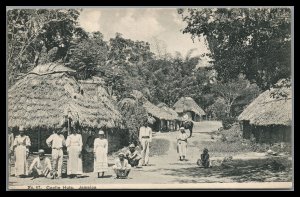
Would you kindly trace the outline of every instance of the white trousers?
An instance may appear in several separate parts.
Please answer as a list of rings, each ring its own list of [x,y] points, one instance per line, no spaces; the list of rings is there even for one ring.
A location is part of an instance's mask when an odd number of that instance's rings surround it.
[[[177,143],[179,156],[182,157],[182,156],[186,157],[187,147],[187,142],[183,141],[180,141]]]
[[[146,138],[142,138],[141,140],[142,150],[141,154],[142,158],[141,161],[142,159],[141,163],[142,161],[142,165],[148,164],[149,162],[149,149],[150,139]]]
[[[63,153],[62,149],[52,149],[52,164],[53,170],[57,172],[58,176],[61,177],[62,171],[63,157]]]

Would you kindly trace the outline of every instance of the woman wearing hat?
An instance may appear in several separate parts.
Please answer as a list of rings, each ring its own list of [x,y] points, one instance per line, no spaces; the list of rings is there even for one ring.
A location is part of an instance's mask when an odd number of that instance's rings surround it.
[[[179,155],[179,160],[181,161],[185,160],[187,147],[187,142],[188,136],[185,131],[184,127],[181,127],[180,130],[180,132],[177,137],[177,151]]]
[[[67,137],[66,141],[66,145],[68,153],[67,172],[68,175],[72,178],[82,174],[83,172],[81,154],[83,144],[82,141],[82,136],[75,131],[73,127],[70,127],[71,134]]]
[[[14,140],[14,144],[15,156],[15,176],[23,176],[28,175],[28,171],[27,169],[28,165],[27,163],[27,159],[29,155],[29,147],[31,146],[31,142],[29,137],[25,135],[23,127],[20,127],[19,129],[19,133]]]
[[[107,139],[104,138],[104,131],[100,130],[98,134],[99,134],[99,137],[94,140],[94,157],[95,155],[94,164],[94,172],[97,172],[98,174],[98,178],[100,178],[100,173],[102,173],[101,177],[103,177],[105,172],[108,171],[108,162],[107,158],[108,148],[108,143]]]

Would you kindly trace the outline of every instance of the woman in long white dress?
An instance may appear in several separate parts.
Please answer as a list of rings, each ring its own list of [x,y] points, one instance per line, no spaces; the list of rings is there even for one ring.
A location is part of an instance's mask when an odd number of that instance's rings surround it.
[[[23,128],[24,127],[20,127],[19,131],[19,135],[17,135],[15,139],[13,144],[15,152],[15,176],[24,176],[28,175],[28,166],[27,159],[29,155],[29,147],[31,146],[31,142],[29,137],[25,135]]]
[[[94,142],[94,157],[95,155],[94,164],[94,172],[97,172],[98,174],[98,178],[100,178],[100,172],[103,175],[101,177],[103,177],[105,172],[108,171],[108,162],[107,158],[108,148],[108,143],[107,139],[104,138],[104,133],[101,129],[99,132],[99,138],[96,138]]]
[[[67,149],[68,153],[67,172],[68,175],[72,178],[82,174],[83,173],[82,162],[81,153],[83,144],[82,142],[82,138],[81,134],[76,133],[72,127],[71,130],[71,134],[67,137],[66,144]]]

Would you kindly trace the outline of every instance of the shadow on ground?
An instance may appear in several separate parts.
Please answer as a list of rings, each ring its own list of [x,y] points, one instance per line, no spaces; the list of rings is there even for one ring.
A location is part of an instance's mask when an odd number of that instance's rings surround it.
[[[217,182],[221,181],[225,179],[229,179],[233,182],[249,182],[253,181],[258,182],[263,182],[267,181],[278,182],[292,181],[292,176],[291,161],[286,160],[283,158],[268,158],[264,159],[235,160],[233,161],[224,163],[219,166],[215,166],[207,169],[201,168],[195,165],[193,166],[174,169],[158,169],[157,171],[163,172],[163,174],[176,177],[181,177],[180,179],[176,179],[175,182],[187,183],[188,182],[192,183],[199,182]]]

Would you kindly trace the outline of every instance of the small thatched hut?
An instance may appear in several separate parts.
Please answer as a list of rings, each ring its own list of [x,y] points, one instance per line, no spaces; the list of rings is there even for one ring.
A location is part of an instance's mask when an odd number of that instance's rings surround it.
[[[291,138],[292,111],[292,93],[291,88],[282,88],[279,90],[285,92],[286,97],[273,97],[274,93],[280,89],[273,88],[262,93],[251,103],[248,106],[238,117],[243,135],[244,139],[245,138],[255,137],[256,141],[264,143],[267,142],[273,143],[276,142],[290,142]]]
[[[61,125],[67,120],[73,123],[79,123],[81,129],[89,133],[98,130],[101,128],[107,129],[120,128],[122,125],[120,113],[114,108],[106,95],[105,89],[100,89],[104,97],[95,98],[89,95],[85,87],[78,83],[72,75],[75,71],[56,63],[50,64],[40,65],[24,76],[11,87],[8,89],[8,128],[15,128],[24,126],[28,134],[32,141],[31,151],[35,151],[40,148],[44,148],[48,152],[50,151],[45,142],[46,138],[52,133],[53,129],[61,129]],[[112,151],[112,145],[109,150]]]
[[[178,113],[180,117],[183,117],[186,113],[190,119],[194,121],[200,121],[206,114],[204,110],[190,97],[181,97],[173,106],[174,110]]]
[[[166,124],[167,129],[171,130],[172,131],[180,129],[178,128],[180,124],[180,121],[181,119],[176,111],[169,107],[164,103],[160,103],[156,106],[164,110],[168,113],[173,117],[172,120],[168,120]]]
[[[178,117],[168,111],[165,110],[153,104],[145,98],[145,96],[140,91],[134,90],[130,95],[133,99],[142,103],[142,105],[147,112],[149,117],[150,117],[156,120],[154,122],[152,126],[152,127],[154,131],[167,131],[169,130],[168,126],[168,122],[178,119],[176,118]]]
[[[155,123],[153,125],[153,130],[158,131],[169,131],[168,124],[168,122],[175,120],[176,120],[176,116],[175,118],[173,115],[161,108],[160,108],[148,101],[146,101],[143,103],[143,107],[145,108],[149,115],[150,115],[156,119]]]

